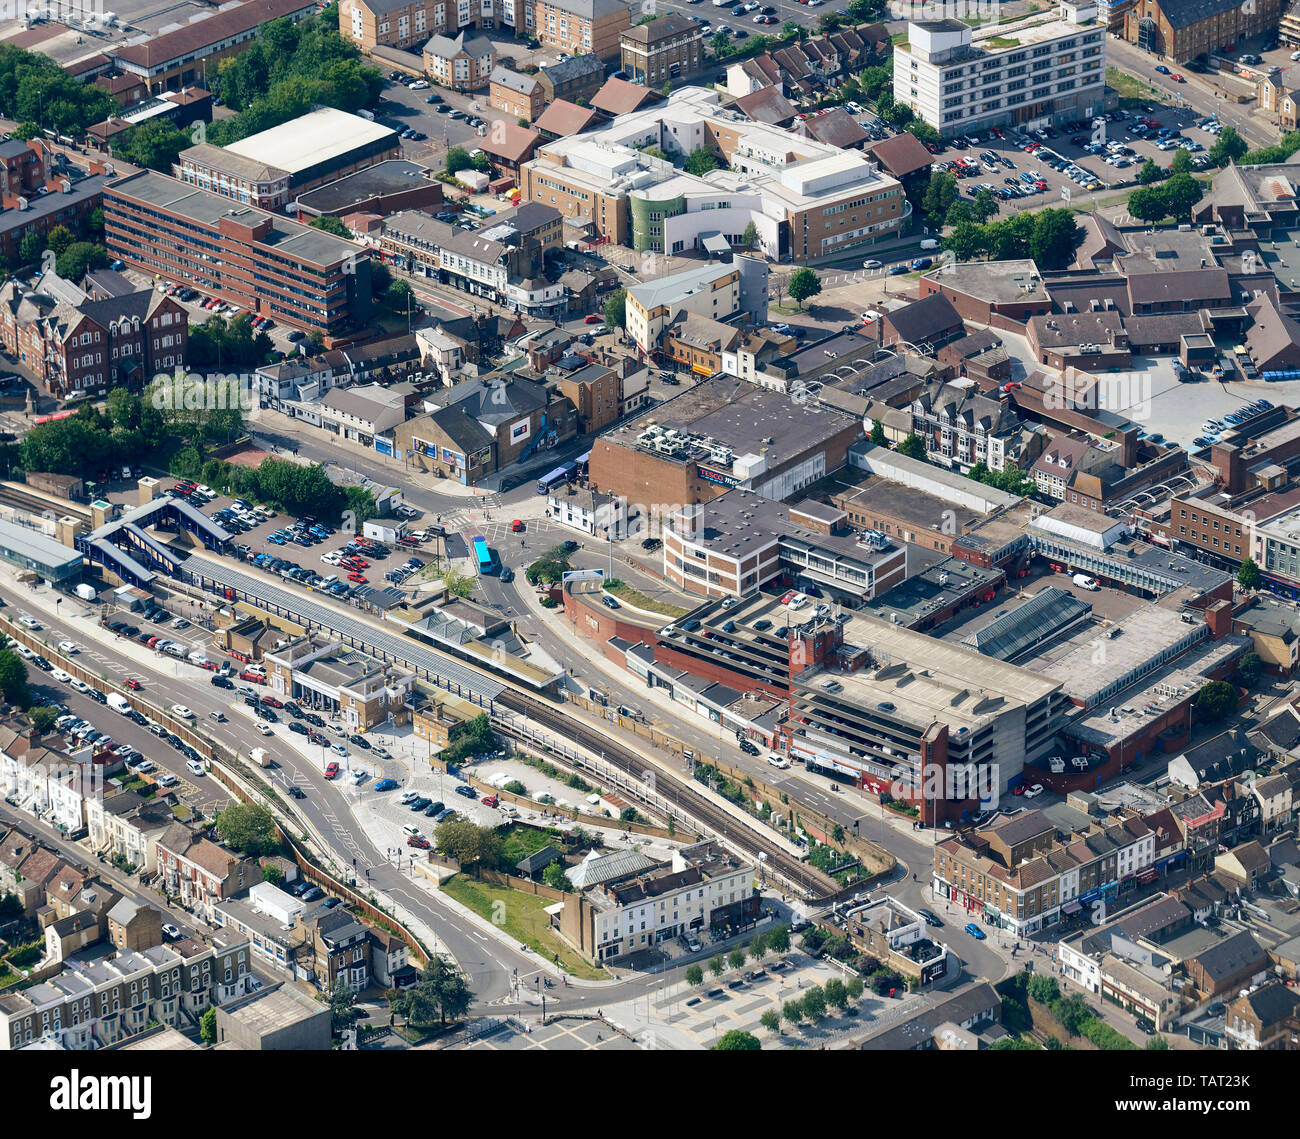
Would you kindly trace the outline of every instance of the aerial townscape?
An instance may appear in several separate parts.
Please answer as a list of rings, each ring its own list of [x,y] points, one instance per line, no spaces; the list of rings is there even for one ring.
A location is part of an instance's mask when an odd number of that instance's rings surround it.
[[[0,17],[0,1046],[63,1075],[31,1093],[54,1109],[105,1105],[96,1071],[147,1071],[181,1051],[957,1051],[1003,1075],[1002,1051],[1114,1052],[1115,1113],[1249,1111],[1259,1087],[1201,1103],[1201,1073],[1247,1072],[1300,1042],[1300,4],[1273,0],[461,0],[120,0],[27,0]]]

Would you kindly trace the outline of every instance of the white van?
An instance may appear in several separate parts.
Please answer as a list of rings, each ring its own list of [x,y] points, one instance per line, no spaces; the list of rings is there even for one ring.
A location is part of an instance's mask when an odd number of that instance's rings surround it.
[[[112,693],[107,696],[107,705],[119,713],[124,714],[130,711],[131,707],[127,699],[122,695],[118,693]]]
[[[934,238],[925,238],[920,243],[920,250],[936,250],[939,246],[939,241]]]
[[[1096,579],[1088,575],[1081,573],[1073,575],[1072,579],[1073,583],[1082,589],[1090,591],[1098,591],[1100,587]]]

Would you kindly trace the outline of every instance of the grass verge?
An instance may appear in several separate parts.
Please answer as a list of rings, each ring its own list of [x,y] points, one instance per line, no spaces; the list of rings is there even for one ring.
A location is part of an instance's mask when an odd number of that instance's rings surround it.
[[[665,602],[656,601],[638,590],[622,582],[606,583],[605,590],[620,600],[625,601],[631,606],[675,619],[684,616],[690,610]]]
[[[552,961],[558,955],[560,968],[574,976],[587,979],[606,979],[609,973],[595,967],[578,955],[551,930],[545,907],[551,904],[550,899],[472,879],[459,873],[443,883],[442,891],[481,916],[499,925],[511,937]]]

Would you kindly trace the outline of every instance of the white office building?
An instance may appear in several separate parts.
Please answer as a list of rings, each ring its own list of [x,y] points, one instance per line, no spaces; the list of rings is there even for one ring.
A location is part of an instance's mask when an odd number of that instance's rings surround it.
[[[1064,7],[1005,24],[991,24],[976,30],[953,18],[909,23],[907,41],[894,47],[894,96],[897,103],[910,107],[915,115],[949,136],[998,125],[1034,126],[1059,121],[1090,118],[1101,109],[1105,80],[1105,25],[1095,21],[1076,24]]]

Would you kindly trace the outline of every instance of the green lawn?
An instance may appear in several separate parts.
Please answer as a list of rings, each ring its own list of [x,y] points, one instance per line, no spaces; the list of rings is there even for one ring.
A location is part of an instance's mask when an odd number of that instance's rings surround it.
[[[511,826],[499,832],[503,836],[502,861],[505,865],[512,867],[522,859],[537,852],[550,843],[554,843],[558,849],[562,845],[559,839],[560,833],[552,828],[544,830],[534,827]]]
[[[1144,81],[1120,71],[1113,67],[1106,67],[1106,83],[1123,99],[1132,99],[1144,102],[1162,98],[1160,91]]]
[[[577,954],[551,930],[545,908],[553,903],[550,899],[472,879],[463,874],[457,874],[443,883],[442,888],[448,895],[481,916],[497,924],[513,939],[528,946],[550,961],[558,955],[560,968],[576,977],[587,979],[607,979],[608,972],[593,966]]]
[[[608,584],[604,587],[609,593],[635,607],[675,619],[684,616],[690,610],[670,603],[655,600],[625,583],[618,582],[612,585]]]

